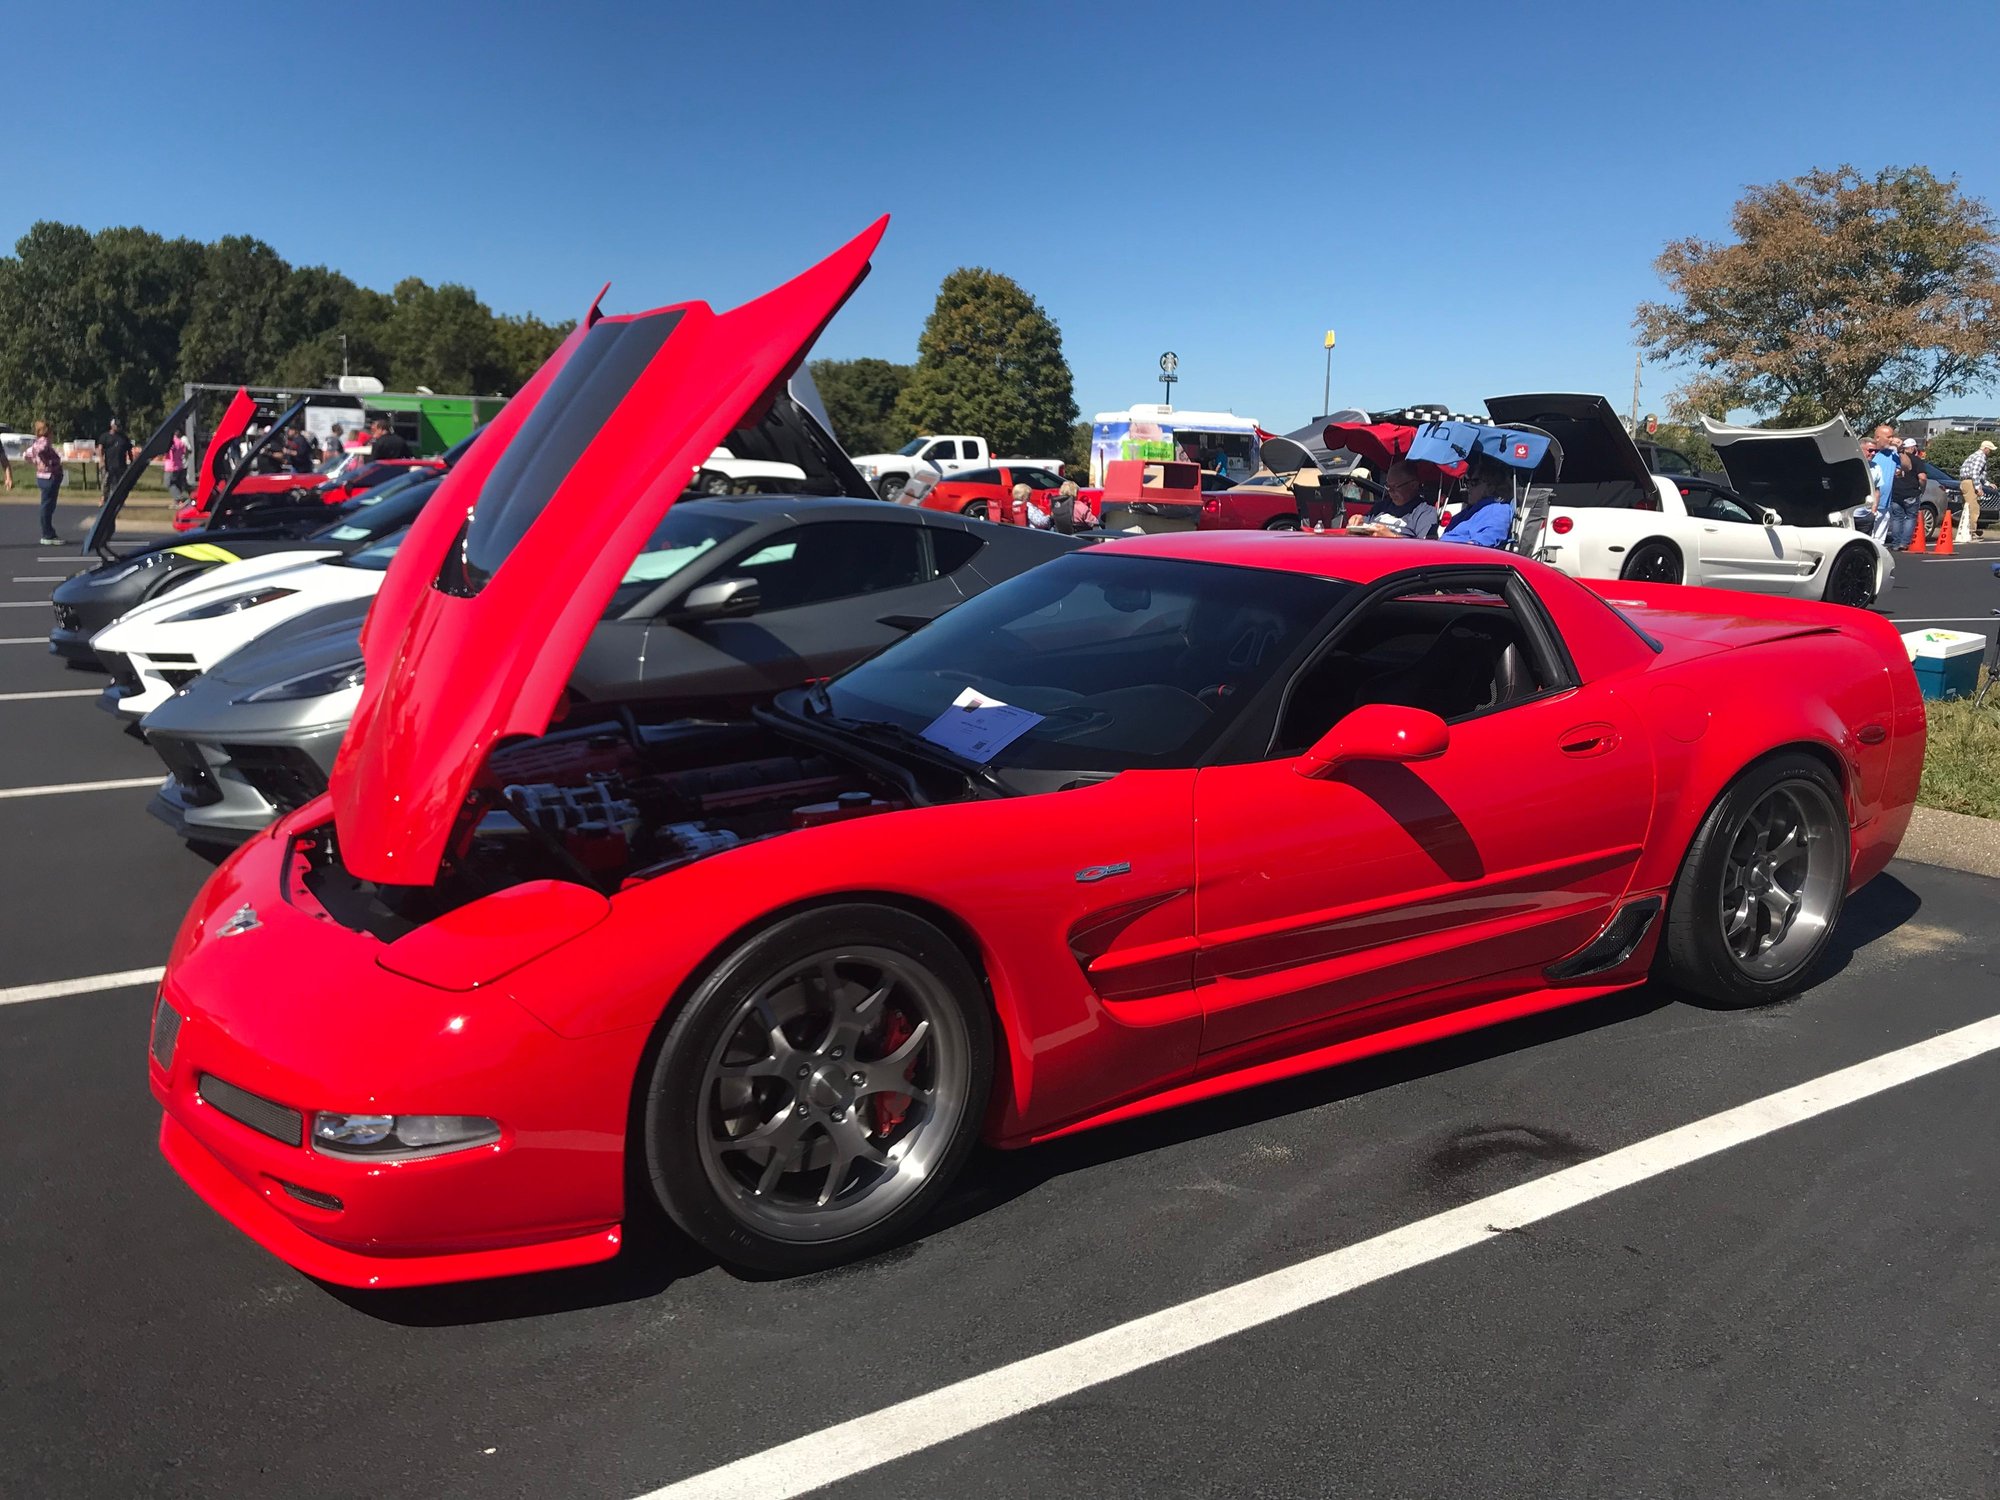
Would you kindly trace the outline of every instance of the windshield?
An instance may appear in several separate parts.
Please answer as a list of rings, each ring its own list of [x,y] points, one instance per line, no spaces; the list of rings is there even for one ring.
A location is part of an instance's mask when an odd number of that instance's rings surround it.
[[[971,758],[992,766],[1042,770],[1112,771],[1193,766],[1352,585],[1319,577],[1217,564],[1080,552],[1052,561],[991,589],[827,685],[826,700],[839,719],[886,722],[960,752],[969,742],[946,717],[974,697],[1026,712],[1001,716],[1003,744]]]
[[[670,510],[626,571],[606,609],[605,618],[614,618],[641,601],[664,581],[678,573],[725,540],[747,529],[750,523],[683,505]]]
[[[331,562],[372,571],[386,571],[408,533],[406,526],[371,546],[342,559],[327,559]]]
[[[928,438],[920,437],[913,440],[896,451],[901,456],[914,457],[932,440]]]

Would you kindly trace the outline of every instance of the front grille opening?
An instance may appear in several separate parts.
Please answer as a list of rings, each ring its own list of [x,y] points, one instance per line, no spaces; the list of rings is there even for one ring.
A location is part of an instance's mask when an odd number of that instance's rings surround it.
[[[342,1212],[345,1204],[339,1197],[312,1189],[281,1179],[274,1179],[289,1196],[312,1207],[330,1212]]]
[[[203,1102],[239,1123],[292,1147],[303,1145],[303,1115],[299,1112],[204,1073],[198,1078],[198,1093]]]
[[[158,674],[172,690],[179,691],[200,674],[197,670],[160,668]]]
[[[193,745],[165,736],[154,736],[150,742],[165,764],[183,799],[190,807],[208,806],[221,800],[222,793],[202,753]]]
[[[306,751],[290,746],[225,744],[221,747],[237,773],[261,796],[281,812],[293,811],[325,792],[328,784],[326,774]]]
[[[171,1068],[181,1021],[179,1013],[163,998],[156,1003],[153,1021],[151,1043],[151,1053],[155,1061],[163,1071]]]
[[[120,655],[107,655],[103,659],[115,687],[125,693],[137,693],[143,688],[138,674],[128,658]]]

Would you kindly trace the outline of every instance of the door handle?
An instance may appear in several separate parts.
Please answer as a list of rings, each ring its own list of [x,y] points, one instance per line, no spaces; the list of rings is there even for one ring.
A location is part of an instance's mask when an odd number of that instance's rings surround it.
[[[1559,737],[1558,745],[1562,754],[1582,758],[1606,754],[1617,747],[1619,740],[1615,727],[1607,723],[1591,723],[1572,728]]]

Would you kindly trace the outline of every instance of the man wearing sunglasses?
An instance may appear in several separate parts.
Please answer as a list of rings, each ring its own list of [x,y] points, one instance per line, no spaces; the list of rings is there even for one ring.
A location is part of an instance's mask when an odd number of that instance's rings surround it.
[[[1353,535],[1425,539],[1436,533],[1439,513],[1423,477],[1409,464],[1398,462],[1391,465],[1385,477],[1383,501],[1366,515],[1350,522],[1347,529]]]

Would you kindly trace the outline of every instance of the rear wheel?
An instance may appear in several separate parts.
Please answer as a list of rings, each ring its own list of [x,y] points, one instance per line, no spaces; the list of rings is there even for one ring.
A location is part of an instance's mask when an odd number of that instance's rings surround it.
[[[877,482],[876,490],[881,499],[892,503],[898,500],[907,484],[907,476],[898,474],[885,476]]]
[[[984,500],[976,500],[963,507],[961,514],[968,518],[980,520],[988,520],[990,515],[988,502]]]
[[[1662,976],[1701,999],[1723,1006],[1742,1007],[1781,999],[1802,987],[1826,948],[1843,907],[1849,863],[1849,832],[1840,785],[1822,762],[1807,754],[1787,753],[1756,764],[1737,779],[1712,808],[1691,845],[1670,899],[1661,955]]]
[[[1654,539],[1642,542],[1632,549],[1621,568],[1620,578],[1630,581],[1677,584],[1683,582],[1684,572],[1681,554],[1673,544],[1662,540]]]
[[[1273,517],[1263,524],[1263,530],[1294,532],[1300,529],[1299,518],[1295,515],[1282,515]]]
[[[723,1262],[759,1272],[793,1275],[866,1256],[908,1233],[944,1194],[976,1142],[992,1077],[992,1028],[981,985],[960,950],[933,925],[901,910],[848,904],[799,913],[752,937],[717,965],[677,1016],[662,1043],[648,1088],[644,1120],[646,1162],[660,1203],[682,1229]]]
[[[1873,605],[1877,596],[1875,560],[1871,550],[1864,546],[1849,546],[1836,557],[1830,569],[1823,597],[1825,601],[1865,609]]]

